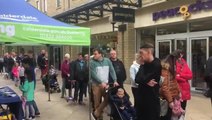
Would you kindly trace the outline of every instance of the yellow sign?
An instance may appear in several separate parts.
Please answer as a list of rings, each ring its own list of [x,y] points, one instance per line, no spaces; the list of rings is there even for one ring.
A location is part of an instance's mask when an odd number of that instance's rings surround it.
[[[188,6],[184,5],[185,6],[181,6],[179,10],[179,13],[182,14],[184,19],[188,19],[191,15],[191,13],[189,11]]]

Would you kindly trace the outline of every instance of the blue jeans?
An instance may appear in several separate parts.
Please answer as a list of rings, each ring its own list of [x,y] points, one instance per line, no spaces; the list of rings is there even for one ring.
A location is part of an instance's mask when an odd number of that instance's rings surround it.
[[[25,111],[25,118],[28,119],[29,119],[29,117],[35,116],[35,111],[33,105],[33,101],[28,101],[26,102]]]
[[[40,113],[36,103],[33,99],[33,101],[31,101],[31,103],[33,107],[35,114],[36,114]],[[30,110],[30,114],[32,114],[33,111]]]

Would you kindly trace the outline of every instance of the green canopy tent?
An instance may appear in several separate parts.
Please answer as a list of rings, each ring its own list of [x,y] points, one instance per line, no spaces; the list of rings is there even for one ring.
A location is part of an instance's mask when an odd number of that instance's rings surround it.
[[[0,0],[0,42],[4,44],[14,45],[19,46],[25,46],[23,45],[31,46],[36,45],[34,46],[41,45],[65,45],[86,46],[90,46],[90,30],[89,28],[79,27],[72,25],[63,23],[45,15],[29,4],[24,0]],[[50,93],[49,95],[49,102],[50,100]]]
[[[89,28],[79,27],[72,25],[66,24],[49,17],[42,13],[32,6],[23,0],[0,0],[0,42],[9,43],[7,42],[14,43],[24,43],[33,45],[34,44],[42,44],[63,45],[68,45],[89,46],[90,44],[90,30]]]

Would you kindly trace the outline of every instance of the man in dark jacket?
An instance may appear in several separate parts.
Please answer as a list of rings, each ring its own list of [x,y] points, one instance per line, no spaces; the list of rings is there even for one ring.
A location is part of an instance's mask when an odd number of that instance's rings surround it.
[[[8,68],[8,61],[9,55],[10,54],[6,53],[4,55],[4,62],[5,72],[8,74],[9,73]],[[8,80],[8,76],[7,74],[7,78]]]
[[[87,92],[89,79],[89,62],[90,56],[87,54],[84,55],[84,60],[86,64],[86,70],[85,74],[86,84],[86,88],[85,86],[84,93],[85,97],[87,97]]]
[[[117,54],[115,50],[111,50],[110,55],[110,59],[113,65],[114,69],[116,73],[117,79],[118,84],[123,88],[123,84],[126,79],[126,72],[123,62],[117,58]],[[110,81],[112,81],[111,78],[110,76]]]
[[[78,54],[78,58],[77,60],[73,62],[71,72],[71,80],[76,80],[75,85],[74,100],[76,103],[78,99],[78,102],[80,105],[84,104],[83,101],[83,95],[87,85],[87,83],[86,85],[87,81],[86,78],[87,80],[86,73],[87,67],[86,63],[83,59],[82,53],[80,53]],[[79,95],[79,100],[78,98]]]
[[[208,60],[206,64],[206,66],[205,79],[207,83],[209,88],[208,95],[211,99],[211,105],[212,103],[212,55]]]
[[[160,109],[159,90],[159,84],[161,73],[161,69],[162,69],[160,61],[158,58],[154,58],[153,53],[154,55],[154,46],[150,44],[146,44],[141,47],[139,51],[143,61],[144,61],[144,65],[141,66],[136,76],[136,78],[135,80],[137,84],[139,84],[138,90],[139,94],[138,98],[137,96],[139,102],[138,103],[137,116],[137,120],[160,120]]]
[[[46,62],[44,61],[46,61],[45,57],[46,51],[44,50],[42,50],[40,55],[38,56],[37,61],[39,67],[41,71],[41,79],[43,77],[43,73],[46,68]]]
[[[9,78],[13,80],[12,68],[13,68],[15,63],[14,54],[12,51],[11,54],[9,56],[7,64],[8,64],[7,67],[8,65],[8,70]]]

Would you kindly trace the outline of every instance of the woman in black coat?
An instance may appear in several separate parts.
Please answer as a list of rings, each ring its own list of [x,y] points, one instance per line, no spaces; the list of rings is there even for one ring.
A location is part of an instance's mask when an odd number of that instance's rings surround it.
[[[208,60],[206,64],[205,78],[205,79],[207,83],[209,88],[209,93],[208,91],[209,95],[208,95],[211,99],[211,105],[212,103],[212,55]]]

